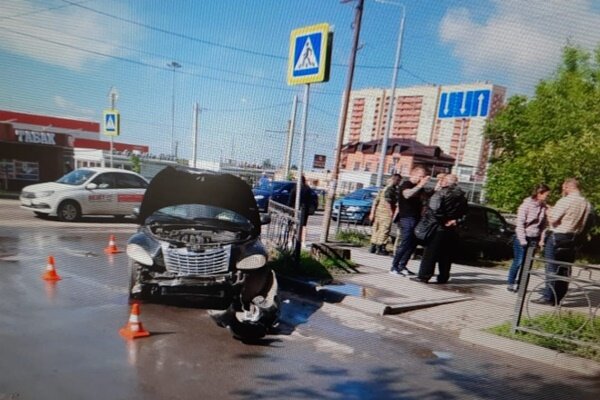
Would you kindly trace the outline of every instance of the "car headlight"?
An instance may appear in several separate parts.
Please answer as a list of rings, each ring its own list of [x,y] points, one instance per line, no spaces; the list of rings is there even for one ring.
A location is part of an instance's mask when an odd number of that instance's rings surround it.
[[[255,254],[245,258],[241,260],[237,263],[237,268],[244,270],[253,269],[257,269],[263,267],[266,263],[266,256],[261,254]]]
[[[254,196],[254,197],[256,201],[263,200],[265,197],[262,195],[258,195]]]
[[[127,245],[126,252],[128,256],[137,262],[144,265],[153,266],[153,260],[149,253],[141,246],[137,244],[131,243]]]
[[[43,192],[39,192],[35,193],[35,197],[37,198],[41,198],[50,196],[55,192],[53,191],[41,191]]]

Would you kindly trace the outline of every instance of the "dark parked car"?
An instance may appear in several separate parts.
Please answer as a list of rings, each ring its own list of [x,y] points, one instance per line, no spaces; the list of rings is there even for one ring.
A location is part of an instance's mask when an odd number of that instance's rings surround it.
[[[469,203],[467,214],[461,221],[458,228],[459,238],[459,243],[456,255],[458,261],[466,261],[476,259],[507,259],[513,257],[512,243],[514,232],[514,226],[508,223],[500,213],[492,208],[477,204]],[[392,238],[397,234],[397,229],[392,229]]]
[[[261,212],[266,212],[268,208],[269,199],[288,206],[289,202],[290,194],[296,185],[296,181],[272,181],[257,187],[253,189],[254,197]],[[319,201],[317,193],[311,189],[311,202],[308,214],[313,215],[317,209]]]
[[[374,187],[361,188],[335,201],[333,206],[332,215],[333,220],[337,220],[340,210],[340,204],[344,205],[341,215],[341,221],[349,221],[361,223],[365,225],[370,224],[369,215],[373,202],[379,191],[378,187],[372,186]]]
[[[276,321],[278,314],[277,280],[273,271],[266,266],[267,252],[260,239],[261,223],[268,223],[266,215],[261,219],[252,192],[246,183],[232,174],[198,173],[168,167],[156,175],[147,189],[138,214],[139,230],[128,240],[127,253],[131,260],[130,296],[132,300],[152,301],[161,298],[171,299],[184,297],[193,299],[196,306],[213,310],[212,315],[223,326],[228,326],[237,337],[263,337]]]
[[[470,204],[466,215],[459,227],[460,245],[460,250],[459,255],[463,258],[508,259],[512,257],[512,240],[514,233],[514,226],[510,225],[499,212],[489,207],[476,204]]]

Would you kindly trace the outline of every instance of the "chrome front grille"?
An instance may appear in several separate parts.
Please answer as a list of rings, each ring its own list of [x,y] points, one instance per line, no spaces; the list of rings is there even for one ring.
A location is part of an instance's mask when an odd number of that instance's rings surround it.
[[[213,248],[209,248],[200,252],[195,252],[191,251],[186,248],[170,248],[168,244],[162,243],[162,250],[166,268],[168,272],[183,276],[192,275],[201,276],[212,275],[229,271],[229,263],[231,252],[231,245]]]

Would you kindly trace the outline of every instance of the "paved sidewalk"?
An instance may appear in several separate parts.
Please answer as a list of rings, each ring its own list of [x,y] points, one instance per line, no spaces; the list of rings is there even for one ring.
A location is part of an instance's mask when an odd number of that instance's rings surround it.
[[[392,257],[371,254],[364,248],[350,247],[352,260],[360,266],[360,273],[336,276],[337,285],[326,285],[315,289],[342,294],[341,303],[377,315],[396,314],[403,320],[430,329],[442,330],[455,334],[460,338],[477,345],[489,347],[548,364],[557,365],[584,374],[600,374],[600,363],[560,353],[529,344],[506,339],[484,332],[485,329],[512,320],[517,299],[517,294],[506,290],[506,281],[507,271],[500,269],[453,264],[450,281],[443,285],[432,283],[428,284],[412,281],[407,277],[389,274]],[[553,311],[551,307],[526,302],[524,316]],[[533,276],[529,287],[534,289],[541,288],[543,283]],[[418,271],[420,260],[411,260],[408,266],[414,273]],[[589,312],[587,307],[568,307],[572,311]],[[537,292],[528,294],[537,298]]]

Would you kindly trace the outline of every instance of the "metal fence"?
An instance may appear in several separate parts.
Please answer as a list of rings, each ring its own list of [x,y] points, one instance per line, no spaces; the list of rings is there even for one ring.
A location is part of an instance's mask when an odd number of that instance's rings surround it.
[[[284,205],[270,200],[268,207],[268,212],[271,222],[263,228],[262,239],[265,244],[270,250],[274,250],[280,252],[292,252],[296,251],[297,247],[298,230],[300,226],[300,218],[296,218],[295,213],[293,208]]]
[[[534,256],[534,249],[529,247],[521,273],[518,295],[512,326],[512,333],[520,331],[550,338],[554,338],[577,345],[591,347],[600,350],[600,343],[589,341],[582,337],[583,330],[587,328],[597,335],[600,331],[600,324],[596,320],[600,306],[600,266],[569,263],[552,260]],[[531,301],[543,291],[547,284],[558,282],[562,285],[568,284],[568,289],[561,301],[551,306],[535,304]],[[544,314],[548,314],[549,309],[553,318],[550,332],[548,324],[536,323],[534,317]],[[565,270],[565,275],[547,272],[545,266],[550,263]],[[575,314],[578,318],[572,318]]]

